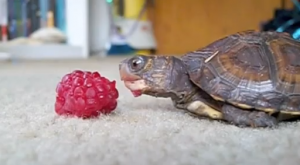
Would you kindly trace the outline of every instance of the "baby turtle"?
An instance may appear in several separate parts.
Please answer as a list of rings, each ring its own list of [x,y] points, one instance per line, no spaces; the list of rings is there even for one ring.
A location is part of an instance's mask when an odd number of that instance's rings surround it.
[[[151,56],[139,55],[123,60],[119,66],[121,79],[125,85],[136,97],[143,94],[158,97],[171,98],[176,108],[185,110],[197,116],[208,118],[215,120],[221,120],[242,127],[272,127],[277,126],[279,122],[300,118],[300,42],[295,40],[288,33],[269,32],[243,31],[222,38],[198,50],[189,52],[181,56],[174,56],[152,55]]]

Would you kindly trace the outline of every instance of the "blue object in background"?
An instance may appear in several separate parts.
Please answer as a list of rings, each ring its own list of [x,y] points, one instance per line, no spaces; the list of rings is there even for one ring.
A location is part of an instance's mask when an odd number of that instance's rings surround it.
[[[8,17],[9,25],[8,29],[9,33],[10,37],[9,35],[9,39],[14,39],[17,35],[17,28],[16,17],[14,7],[14,2],[9,0],[8,3],[8,13],[9,13]]]
[[[48,0],[39,0],[40,12],[40,22],[41,20],[40,25],[40,27],[46,27],[47,23],[47,19],[48,7]]]
[[[110,55],[114,55],[127,54],[131,54],[135,52],[135,49],[134,49],[128,45],[126,44],[124,45],[112,45],[110,49],[108,50],[107,54]]]
[[[65,14],[65,0],[57,0],[55,1],[56,9],[56,19],[55,19],[58,30],[59,28],[62,32],[66,33],[66,25],[65,21],[66,23]]]
[[[21,3],[22,9],[21,8],[22,16],[22,26],[23,36],[26,37],[28,36],[28,29],[27,14],[27,4],[28,0],[22,0],[22,5]]]

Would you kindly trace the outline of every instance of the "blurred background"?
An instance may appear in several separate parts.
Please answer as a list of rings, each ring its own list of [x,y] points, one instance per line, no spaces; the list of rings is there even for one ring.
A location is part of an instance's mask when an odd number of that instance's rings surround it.
[[[240,31],[252,29],[263,31],[271,30],[288,32],[296,39],[300,39],[300,9],[299,0],[233,0],[227,1],[211,0],[100,0],[0,0],[0,24],[1,28],[0,59],[85,59],[95,56],[105,57],[110,56],[130,55],[138,53],[145,54],[153,53],[178,55],[204,46],[213,41],[230,34]]]

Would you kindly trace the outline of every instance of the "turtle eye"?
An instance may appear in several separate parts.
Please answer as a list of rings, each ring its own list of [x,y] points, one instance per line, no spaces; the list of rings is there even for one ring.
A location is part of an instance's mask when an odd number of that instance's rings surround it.
[[[145,63],[143,58],[139,57],[136,57],[132,59],[130,63],[130,66],[132,70],[137,71],[138,71],[144,67],[144,63]]]

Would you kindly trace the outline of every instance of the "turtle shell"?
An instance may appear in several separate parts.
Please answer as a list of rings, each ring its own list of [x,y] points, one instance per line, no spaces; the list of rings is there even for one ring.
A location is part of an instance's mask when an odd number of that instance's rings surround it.
[[[295,40],[288,33],[268,32],[244,31],[227,36],[216,41],[201,49],[186,54],[181,58],[187,65],[188,71],[191,81],[212,96],[214,99],[230,103],[241,108],[248,109],[253,109],[260,110],[272,113],[277,112],[282,112],[288,114],[300,115],[300,42]]]

